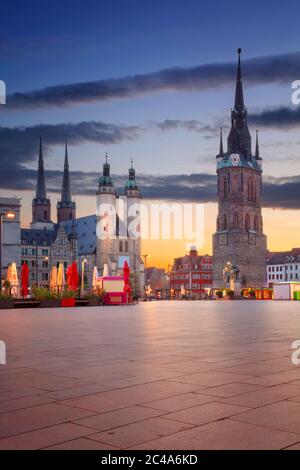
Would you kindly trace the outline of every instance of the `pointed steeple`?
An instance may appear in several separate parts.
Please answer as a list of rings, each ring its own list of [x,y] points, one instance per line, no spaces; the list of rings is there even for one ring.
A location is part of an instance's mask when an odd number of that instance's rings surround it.
[[[234,107],[231,112],[231,129],[228,138],[228,154],[241,154],[246,160],[250,161],[252,157],[251,150],[251,138],[247,123],[247,110],[244,103],[241,68],[241,57],[240,59],[241,50],[239,47],[238,52],[238,59],[236,81]]]
[[[237,51],[238,55],[238,62],[237,69],[236,84],[235,99],[234,108],[237,112],[241,112],[245,109],[243,93],[242,77],[241,72],[241,60],[240,56],[241,52],[241,48],[240,47]]]
[[[40,131],[39,151],[38,166],[37,181],[36,194],[36,198],[41,199],[47,199],[46,190],[45,180],[44,167],[43,154],[42,137],[41,133]]]
[[[255,153],[255,157],[257,160],[260,159],[259,150],[258,135],[258,130],[256,130],[256,142]]]
[[[70,181],[69,171],[68,154],[68,138],[66,134],[65,139],[65,152],[64,167],[63,180],[61,196],[61,202],[63,202],[67,203],[71,202]]]
[[[69,220],[74,220],[76,217],[76,204],[72,200],[71,196],[70,183],[69,165],[68,158],[68,138],[66,134],[65,139],[65,149],[64,166],[62,187],[61,196],[61,200],[57,204],[57,221],[61,222]]]
[[[50,199],[47,198],[45,179],[44,168],[43,153],[42,136],[40,131],[39,148],[38,166],[37,177],[37,181],[36,194],[32,201],[32,221],[31,225],[35,223],[51,223],[51,204]]]
[[[220,129],[220,140],[219,153],[219,157],[222,157],[222,159],[224,155],[223,146],[223,142],[222,127]]]

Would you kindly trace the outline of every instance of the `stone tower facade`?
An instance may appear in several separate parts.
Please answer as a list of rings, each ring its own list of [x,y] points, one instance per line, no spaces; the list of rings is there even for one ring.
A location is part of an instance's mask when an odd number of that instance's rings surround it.
[[[66,135],[65,146],[65,154],[64,167],[62,189],[61,196],[61,200],[57,204],[57,222],[59,223],[65,221],[71,220],[75,220],[76,216],[76,204],[72,200],[71,196],[70,183],[69,167],[68,158],[68,146],[67,137]]]
[[[227,263],[236,266],[241,287],[258,287],[266,284],[266,265],[267,243],[266,237],[263,232],[263,223],[261,211],[262,207],[262,160],[259,153],[258,136],[256,132],[256,146],[254,155],[251,150],[251,137],[247,123],[247,110],[244,104],[240,56],[241,51],[239,48],[234,108],[231,112],[231,128],[227,141],[227,153],[223,149],[222,129],[220,136],[220,148],[217,157],[218,203],[217,229],[213,237],[213,265],[214,287],[225,287],[224,268]]]

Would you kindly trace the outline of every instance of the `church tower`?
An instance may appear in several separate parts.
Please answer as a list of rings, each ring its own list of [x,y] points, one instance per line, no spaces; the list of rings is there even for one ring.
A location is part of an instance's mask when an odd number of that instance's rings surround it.
[[[36,194],[32,201],[32,217],[31,228],[52,228],[53,224],[51,221],[51,203],[49,198],[47,198],[45,179],[44,168],[43,153],[42,138],[40,133],[39,151],[37,181]]]
[[[107,160],[107,154],[106,154],[103,166],[103,173],[99,180],[97,195],[97,209],[96,213],[97,219],[97,266],[100,274],[102,274],[104,264],[108,265],[110,275],[115,275],[117,268],[116,258],[113,256],[115,243],[116,243],[116,203],[117,197],[116,192],[110,173],[110,165]]]
[[[67,135],[65,141],[65,154],[64,167],[62,189],[61,196],[61,200],[57,204],[57,222],[59,223],[64,221],[73,220],[76,218],[76,204],[72,201],[70,187],[69,163],[68,162],[68,148]]]
[[[218,211],[216,232],[213,236],[213,265],[214,287],[226,287],[227,283],[223,276],[225,265],[229,263],[237,268],[241,287],[257,287],[265,285],[266,271],[266,262],[267,240],[263,232],[262,207],[262,160],[259,153],[258,135],[256,132],[256,146],[254,156],[251,149],[251,137],[247,122],[247,109],[244,103],[240,55],[242,50],[238,48],[238,59],[234,107],[231,112],[231,127],[227,141],[227,152],[223,151],[222,129],[220,133],[220,146],[219,153],[216,158],[217,170]]]
[[[141,256],[141,193],[136,181],[136,177],[135,170],[133,166],[133,162],[131,159],[131,166],[128,171],[128,179],[125,185],[125,189],[124,193],[127,199],[127,218],[128,240],[130,259],[130,267],[135,272],[139,289],[142,290],[144,286],[144,265]]]

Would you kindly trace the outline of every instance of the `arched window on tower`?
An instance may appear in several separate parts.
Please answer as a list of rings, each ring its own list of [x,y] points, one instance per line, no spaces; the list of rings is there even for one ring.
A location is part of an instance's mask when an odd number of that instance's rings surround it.
[[[227,214],[224,214],[223,219],[223,230],[227,230],[228,225],[227,218]]]
[[[259,220],[258,215],[255,215],[254,220],[254,229],[256,232],[259,231]]]
[[[248,214],[246,214],[245,219],[245,230],[248,231],[250,230],[250,215]]]
[[[221,229],[220,224],[220,220],[218,215],[217,220],[217,230],[219,231]]]
[[[254,178],[250,177],[248,180],[248,201],[252,202],[256,202],[256,186]]]
[[[122,252],[123,250],[123,245],[121,240],[119,243],[119,251]]]
[[[238,212],[235,211],[234,213],[233,222],[233,227],[236,231],[239,227],[239,217]]]
[[[221,187],[221,197],[222,201],[227,201],[228,195],[228,182],[226,177],[224,177],[222,178]]]
[[[47,220],[47,210],[44,210],[44,220]]]

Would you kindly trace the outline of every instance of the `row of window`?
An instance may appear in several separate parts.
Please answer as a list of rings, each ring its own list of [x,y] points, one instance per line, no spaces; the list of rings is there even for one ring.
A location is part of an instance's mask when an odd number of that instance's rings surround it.
[[[293,264],[293,265],[286,266],[288,265],[282,266],[269,266],[268,269],[269,272],[278,272],[287,271],[289,268],[290,272],[292,270],[300,270],[299,266],[300,266],[299,264]]]
[[[248,179],[247,188],[247,200],[250,202],[256,202],[256,195],[257,193],[255,180],[252,176]],[[227,201],[230,190],[230,187],[229,182],[227,177],[223,177],[221,180],[221,201]]]
[[[198,290],[206,288],[211,288],[211,286],[210,284],[206,284],[194,283],[192,285],[192,290]],[[182,284],[175,284],[171,287],[175,290],[181,290],[182,288]],[[184,286],[184,289],[189,290],[189,286]]]
[[[190,278],[190,274],[172,274],[172,280],[181,280],[188,279]],[[192,274],[192,279],[210,279],[212,278],[212,274]]]
[[[280,274],[268,274],[268,279],[271,280],[283,280],[287,281],[292,280],[298,280],[299,278],[299,277],[298,273],[290,273],[289,275],[285,274],[286,275]]]
[[[222,230],[235,229],[237,230],[241,228],[239,214],[235,211],[233,215],[233,220],[231,226],[229,223],[229,218],[226,212],[223,216],[221,222],[219,218],[217,220],[217,226],[218,230]],[[259,216],[255,215],[253,219],[253,223],[251,222],[251,218],[249,214],[246,214],[244,219],[244,223],[243,224],[246,231],[252,230],[253,229],[255,231],[259,231]]]

